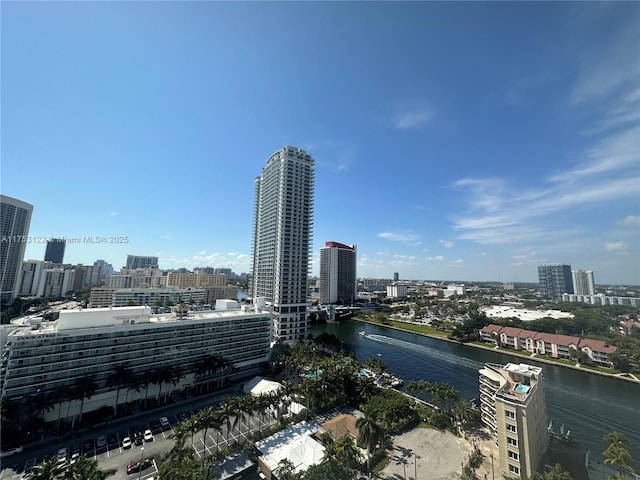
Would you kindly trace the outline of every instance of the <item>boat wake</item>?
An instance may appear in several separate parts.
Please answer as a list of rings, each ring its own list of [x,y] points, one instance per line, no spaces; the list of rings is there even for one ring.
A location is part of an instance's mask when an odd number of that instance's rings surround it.
[[[445,363],[458,366],[463,366],[476,371],[483,367],[483,363],[462,357],[414,343],[397,339],[383,335],[373,334],[368,334],[366,338],[398,348],[406,351],[410,351],[423,357],[427,357],[440,363]]]

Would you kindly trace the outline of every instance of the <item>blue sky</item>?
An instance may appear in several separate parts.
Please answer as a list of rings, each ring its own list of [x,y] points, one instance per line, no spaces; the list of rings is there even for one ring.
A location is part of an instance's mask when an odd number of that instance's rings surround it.
[[[126,236],[129,243],[100,245],[85,243],[68,245],[64,260],[89,264],[101,257],[119,269],[128,254],[159,255],[161,268],[205,266],[231,267],[237,272],[249,272],[255,179],[269,155],[288,143],[308,150],[316,160],[313,274],[318,274],[319,248],[328,240],[358,245],[358,276],[389,278],[397,271],[402,279],[537,281],[537,264],[556,261],[595,272],[596,283],[640,283],[640,2],[309,3],[135,2],[1,2],[1,192],[34,204],[30,235],[47,237]],[[44,258],[44,244],[29,244],[27,258]]]

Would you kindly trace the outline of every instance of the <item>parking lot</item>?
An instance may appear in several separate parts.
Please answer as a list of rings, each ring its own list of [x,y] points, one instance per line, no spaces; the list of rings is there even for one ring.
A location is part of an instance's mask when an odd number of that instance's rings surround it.
[[[210,405],[216,408],[220,401],[234,395],[229,393],[218,396],[217,401],[203,399],[191,409],[186,408],[182,409],[177,405],[173,414],[147,413],[140,417],[120,418],[113,422],[113,428],[109,428],[109,423],[97,431],[83,433],[75,437],[55,442],[47,448],[39,448],[35,445],[18,454],[3,459],[0,480],[17,480],[22,478],[23,473],[44,460],[62,453],[67,463],[80,454],[97,460],[100,469],[104,471],[115,470],[115,474],[108,479],[112,480],[153,479],[157,472],[156,460],[170,450],[175,442],[172,436],[175,427],[181,422],[198,413],[199,409]],[[225,424],[218,430],[208,429],[206,440],[202,430],[186,440],[186,444],[193,447],[197,456],[201,457],[225,448],[237,441],[243,441],[252,433],[277,421],[272,415],[255,414],[247,418],[232,419],[232,425],[228,432]],[[146,466],[140,471],[136,468],[136,463],[142,463]],[[144,440],[144,434],[148,429],[150,434]],[[161,418],[166,418],[165,423],[161,422]],[[128,438],[130,443],[124,442]]]
[[[96,432],[95,436],[88,437],[85,435],[60,442],[55,450],[37,457],[29,458],[21,464],[16,465],[12,468],[8,468],[0,473],[0,479],[7,479],[16,480],[22,478],[24,473],[30,470],[42,461],[53,456],[64,457],[67,464],[80,455],[97,460],[101,470],[116,470],[115,475],[108,478],[116,480],[138,478],[148,480],[154,477],[157,470],[154,458],[158,457],[168,451],[173,445],[174,441],[170,437],[173,432],[173,427],[179,423],[178,417],[184,418],[196,412],[186,411],[180,414],[166,417],[169,423],[162,425],[159,418],[146,423],[135,424],[130,427]],[[138,461],[143,463],[145,468],[140,472],[137,466]],[[150,434],[145,440],[144,433],[148,430]],[[3,464],[9,464],[11,459],[7,458]],[[124,441],[130,438],[130,444]],[[134,466],[126,473],[130,465]]]

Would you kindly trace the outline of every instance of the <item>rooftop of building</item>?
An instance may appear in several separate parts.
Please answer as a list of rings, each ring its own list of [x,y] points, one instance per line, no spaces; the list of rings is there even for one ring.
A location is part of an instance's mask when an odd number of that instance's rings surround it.
[[[60,311],[60,315],[57,320],[45,321],[41,316],[35,315],[24,317],[13,324],[17,327],[22,327],[13,332],[14,335],[40,335],[64,331],[83,330],[99,327],[118,327],[145,324],[153,325],[202,320],[209,320],[260,314],[270,314],[270,312],[255,309],[249,306],[240,307],[237,301],[226,300],[215,304],[219,309],[203,311],[189,311],[183,314],[177,312],[158,314],[152,314],[150,306],[134,306],[94,308],[86,309],[80,308]]]

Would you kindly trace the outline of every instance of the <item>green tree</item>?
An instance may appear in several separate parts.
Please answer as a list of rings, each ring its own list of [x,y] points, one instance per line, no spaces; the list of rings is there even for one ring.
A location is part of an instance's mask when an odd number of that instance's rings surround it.
[[[370,474],[370,468],[371,450],[380,442],[384,439],[385,433],[383,428],[376,422],[372,419],[366,416],[356,419],[356,426],[358,429],[358,443],[366,446],[367,454],[367,473]]]
[[[98,386],[95,380],[95,374],[89,374],[82,377],[77,378],[74,385],[75,399],[81,401],[79,416],[79,423],[81,423],[82,419],[84,402],[85,398],[89,399],[97,392]]]
[[[532,480],[573,480],[569,472],[563,469],[560,464],[555,464],[554,466],[546,465],[543,473],[537,472],[533,476]]]
[[[623,434],[616,431],[606,434],[604,438],[608,445],[603,453],[605,460],[604,459],[605,464],[609,464],[618,468],[621,477],[625,471],[630,472],[634,472],[631,450]]]
[[[117,391],[114,408],[117,417],[118,411],[118,406],[120,390],[128,385],[130,381],[130,377],[134,374],[131,370],[123,364],[116,366],[108,377],[107,380],[107,384],[111,387],[116,387]]]
[[[64,480],[104,480],[111,474],[115,473],[115,470],[107,472],[99,470],[97,460],[88,458],[84,456],[79,456],[73,464],[68,466],[64,476]]]
[[[284,459],[279,462],[277,469],[275,471],[278,480],[300,480],[301,476],[295,472],[295,465],[288,459]]]

